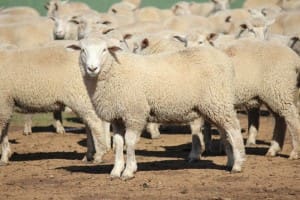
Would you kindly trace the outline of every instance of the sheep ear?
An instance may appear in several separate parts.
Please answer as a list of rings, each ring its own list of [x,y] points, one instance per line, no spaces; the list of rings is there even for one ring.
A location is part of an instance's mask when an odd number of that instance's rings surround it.
[[[49,18],[55,22],[56,20],[54,16],[50,16]]]
[[[294,42],[295,42],[300,40],[298,36],[295,36],[290,39],[291,40]]]
[[[188,42],[186,38],[178,35],[174,35],[176,36],[173,36],[173,38],[180,42],[184,43],[184,46],[187,47]]]
[[[49,8],[49,2],[45,4],[44,7],[47,11]]]
[[[114,13],[117,13],[117,10],[113,8],[111,11]]]
[[[108,50],[109,52],[113,57],[116,61],[118,63],[120,63],[116,55],[116,52],[123,49],[119,48],[121,47],[115,46],[110,46],[112,47],[108,47]]]
[[[248,25],[246,24],[242,24],[239,26],[243,29],[248,29]]]
[[[141,50],[145,49],[146,48],[149,46],[149,40],[146,38],[144,38],[141,42]]]
[[[108,47],[108,49],[111,54],[115,54],[116,51],[122,50],[120,47],[116,46],[110,46],[112,47]]]
[[[123,37],[124,41],[125,40],[132,38],[132,34],[125,34]]]
[[[79,23],[80,25],[80,21],[78,20],[78,16],[74,16],[68,21],[78,25]]]
[[[80,51],[81,49],[81,47],[80,46],[76,44],[71,44],[73,45],[69,45],[65,47],[67,50],[72,51]]]
[[[227,16],[225,20],[226,23],[228,23],[232,21],[232,16]]]
[[[58,11],[58,4],[56,2],[54,5],[55,9],[53,10]]]
[[[103,22],[102,23],[102,24],[107,25],[111,24],[113,23],[109,21],[105,21]],[[98,23],[98,22],[97,21],[97,23]]]
[[[207,40],[210,42],[213,41],[217,39],[218,35],[217,33],[211,33],[207,36]]]
[[[114,30],[113,28],[105,30],[101,33],[105,35],[106,34]]]

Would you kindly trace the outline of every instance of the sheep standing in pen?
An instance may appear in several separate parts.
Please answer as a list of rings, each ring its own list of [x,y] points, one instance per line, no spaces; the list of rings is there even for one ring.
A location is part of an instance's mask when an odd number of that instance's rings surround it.
[[[46,112],[58,110],[62,105],[66,105],[72,109],[83,121],[88,126],[88,151],[84,160],[91,160],[94,158],[95,162],[101,162],[102,156],[106,151],[106,139],[103,133],[102,122],[96,115],[84,84],[80,70],[78,66],[78,54],[66,50],[63,45],[51,45],[53,46],[21,50],[0,51],[0,69],[3,73],[0,74],[0,126],[1,134],[0,140],[2,151],[0,165],[7,164],[11,151],[8,139],[8,132],[9,122],[15,106],[27,112]],[[93,157],[94,151],[95,146],[95,154]]]
[[[228,143],[227,153],[228,159],[227,166],[232,168],[232,172],[240,172],[245,158],[245,151],[239,124],[233,105],[233,70],[228,57],[221,52],[212,48],[204,48],[185,50],[176,52],[153,55],[139,55],[127,52],[122,52],[118,46],[110,46],[107,38],[99,37],[81,40],[80,45],[75,44],[68,47],[72,49],[81,50],[80,59],[84,79],[98,115],[103,119],[112,123],[114,131],[114,141],[116,149],[114,167],[111,173],[112,178],[121,177],[127,179],[133,178],[137,168],[135,156],[135,146],[142,131],[148,122],[177,123],[186,123],[203,116],[211,121],[219,127]],[[126,168],[123,155],[124,138],[127,149]]]
[[[268,42],[251,39],[241,39],[228,44],[226,48],[225,45],[222,50],[229,56],[233,63],[236,72],[235,81],[235,107],[245,106],[249,112],[248,114],[249,120],[249,135],[247,144],[255,143],[255,138],[257,133],[258,127],[259,108],[261,104],[265,104],[273,114],[275,118],[275,127],[273,132],[273,136],[270,147],[267,153],[268,156],[275,156],[281,150],[283,146],[286,129],[288,129],[292,137],[293,148],[290,154],[290,159],[298,159],[299,149],[300,128],[299,115],[297,109],[297,103],[298,93],[297,82],[299,74],[300,60],[299,56],[288,47]],[[195,155],[195,159],[199,159],[200,155],[192,152],[199,152],[197,149],[193,150],[194,145],[192,145],[191,155]],[[252,124],[253,130],[250,129]]]

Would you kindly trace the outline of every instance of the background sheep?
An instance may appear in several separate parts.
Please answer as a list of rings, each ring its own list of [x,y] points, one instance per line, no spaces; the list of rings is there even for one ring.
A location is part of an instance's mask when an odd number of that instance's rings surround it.
[[[27,112],[40,112],[57,110],[62,105],[67,105],[82,118],[84,122],[90,129],[92,133],[92,138],[88,128],[88,150],[86,159],[91,160],[94,152],[91,138],[95,145],[96,154],[94,156],[95,161],[100,162],[106,150],[105,136],[103,135],[102,123],[96,115],[92,106],[81,77],[81,73],[78,67],[78,54],[65,51],[64,46],[54,45],[49,47],[22,50],[0,51],[1,62],[0,69],[6,73],[1,73],[0,77],[1,81],[0,86],[1,97],[0,104],[0,125],[2,133],[1,136],[1,143],[2,147],[1,164],[7,164],[11,152],[8,140],[8,131],[9,121],[14,107],[18,107]],[[16,59],[20,62],[11,62]]]

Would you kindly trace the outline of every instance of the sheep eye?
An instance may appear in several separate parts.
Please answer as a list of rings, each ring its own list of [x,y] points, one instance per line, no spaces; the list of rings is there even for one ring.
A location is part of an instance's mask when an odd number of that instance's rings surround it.
[[[107,50],[108,49],[103,49],[103,52],[106,52]]]

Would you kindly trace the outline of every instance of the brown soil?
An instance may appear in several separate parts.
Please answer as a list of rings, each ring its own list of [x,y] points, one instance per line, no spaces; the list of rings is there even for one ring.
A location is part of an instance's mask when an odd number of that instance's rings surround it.
[[[109,175],[114,159],[112,151],[106,155],[104,164],[87,164],[80,162],[86,149],[85,145],[86,137],[82,130],[69,132],[64,135],[57,135],[46,129],[36,132],[29,136],[22,136],[22,127],[11,126],[9,136],[14,154],[9,165],[0,167],[0,199],[6,200],[11,199],[66,199],[85,200],[104,199],[108,200],[113,199],[209,199],[219,200],[224,199],[300,199],[300,160],[293,161],[286,159],[291,149],[291,138],[287,135],[284,149],[278,157],[271,158],[263,156],[267,151],[271,137],[274,123],[272,117],[262,117],[260,133],[258,137],[258,145],[252,148],[247,148],[247,159],[242,173],[232,174],[224,167],[227,158],[223,155],[208,155],[196,163],[188,163],[185,159],[189,153],[191,137],[187,128],[164,129],[160,139],[154,140],[143,137],[138,144],[136,151],[138,166],[138,171],[135,178],[128,181],[110,180]],[[247,127],[245,115],[240,115],[241,125],[244,129]],[[218,146],[217,138],[213,143]]]

